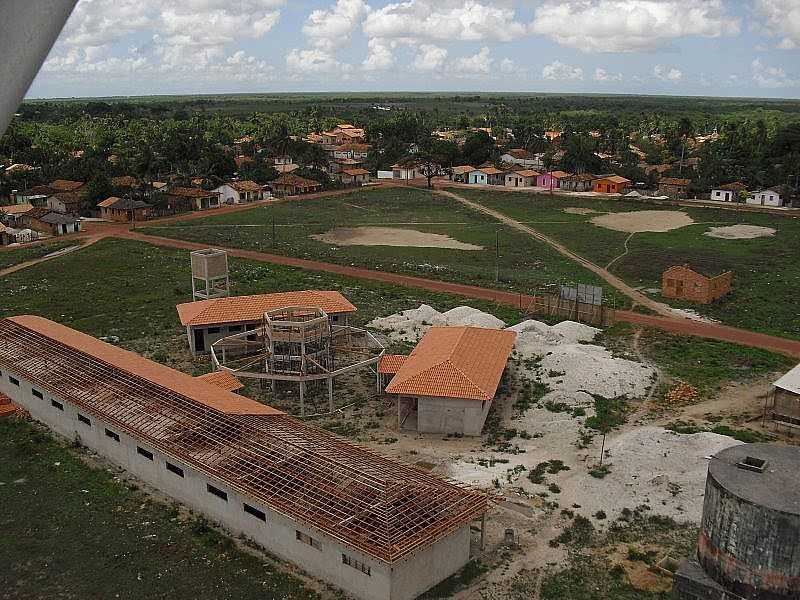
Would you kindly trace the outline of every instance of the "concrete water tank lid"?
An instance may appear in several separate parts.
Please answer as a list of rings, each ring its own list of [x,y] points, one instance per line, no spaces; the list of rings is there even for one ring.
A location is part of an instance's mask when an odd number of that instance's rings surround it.
[[[743,500],[777,511],[800,516],[800,448],[796,447],[759,443],[732,446],[717,453],[709,463],[709,474],[721,487]]]

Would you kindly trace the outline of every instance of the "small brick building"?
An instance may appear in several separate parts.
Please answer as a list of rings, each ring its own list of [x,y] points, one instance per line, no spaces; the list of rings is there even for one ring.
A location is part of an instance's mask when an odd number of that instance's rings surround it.
[[[662,275],[662,293],[663,297],[679,299],[705,304],[713,302],[726,294],[730,291],[733,275],[731,270],[715,276],[706,276],[692,269],[687,265],[677,265],[669,268]]]

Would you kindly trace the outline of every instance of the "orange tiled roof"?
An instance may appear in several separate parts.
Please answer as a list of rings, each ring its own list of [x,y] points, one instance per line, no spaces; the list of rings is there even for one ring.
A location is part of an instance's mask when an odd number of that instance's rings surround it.
[[[466,174],[475,170],[475,168],[470,165],[463,165],[457,166],[452,168],[452,173],[455,175],[461,175]]]
[[[519,170],[513,171],[516,173],[521,176],[526,177],[537,177],[542,174],[534,170],[528,169],[522,169],[524,170]]]
[[[273,181],[273,185],[279,185],[301,187],[318,187],[322,185],[319,182],[289,173],[287,173],[282,175]]]
[[[233,392],[244,388],[244,384],[230,372],[225,370],[218,370],[196,377],[196,379],[201,380],[216,386],[226,391]]]
[[[30,315],[9,317],[12,322],[122,371],[126,372],[167,389],[193,401],[226,414],[253,415],[271,415],[284,414],[278,410],[245,397],[224,391],[218,387],[140,356],[44,318]]]
[[[515,158],[522,159],[529,159],[534,158],[532,154],[526,150],[522,148],[517,148],[511,149],[505,153]]]
[[[17,215],[26,213],[33,209],[33,206],[29,203],[22,203],[24,204],[19,204],[0,206],[0,212],[10,215]]]
[[[228,297],[184,303],[176,306],[182,325],[187,326],[211,325],[216,324],[249,321],[260,321],[266,311],[291,306],[301,306],[318,307],[330,314],[352,313],[356,311],[356,307],[337,291],[328,291],[306,290],[257,295]]]
[[[262,186],[255,182],[251,180],[244,180],[240,181],[232,182],[229,185],[234,189],[240,192],[258,192],[262,190]]]
[[[433,327],[428,330],[386,388],[386,392],[398,394],[480,400],[492,400],[512,350],[516,335],[514,331],[467,327]]]
[[[478,169],[480,171],[488,175],[500,174],[505,172],[501,170],[494,167],[483,167]]]
[[[354,176],[363,175],[367,175],[370,173],[368,170],[361,168],[357,168],[353,169],[344,169],[342,172],[348,175]]]
[[[382,356],[378,364],[378,373],[395,375],[405,362],[408,356],[404,355],[388,354]]]
[[[200,188],[188,187],[175,187],[167,193],[169,194],[167,195],[191,198],[201,198],[217,196],[219,193],[204,190]]]
[[[57,179],[50,183],[49,186],[52,189],[61,192],[69,192],[76,191],[84,185],[84,182],[68,180],[63,180]]]
[[[114,187],[133,187],[138,184],[138,180],[134,177],[129,175],[124,176],[112,177],[111,182]]]
[[[570,176],[570,174],[566,172],[556,170],[558,171],[553,171],[549,173],[551,177],[558,179],[559,179]]]
[[[110,207],[120,201],[121,199],[117,197],[112,196],[98,203],[97,206],[101,208],[106,208]]]

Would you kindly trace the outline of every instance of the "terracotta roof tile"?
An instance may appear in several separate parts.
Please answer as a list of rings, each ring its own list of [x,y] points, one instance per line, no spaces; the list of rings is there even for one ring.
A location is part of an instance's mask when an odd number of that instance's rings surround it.
[[[246,296],[235,296],[184,303],[176,306],[182,325],[187,326],[211,325],[225,323],[248,321],[260,321],[266,311],[289,306],[303,306],[318,307],[330,314],[351,313],[356,311],[356,307],[337,291],[327,291],[305,290]]]
[[[524,177],[537,177],[542,174],[534,170],[528,169],[522,169],[524,170],[519,170],[513,171],[516,173]]]
[[[240,192],[258,192],[262,191],[262,186],[259,184],[251,180],[244,180],[240,181],[236,181],[229,184],[232,188]]]
[[[49,186],[52,189],[59,192],[69,192],[76,191],[84,185],[84,182],[68,180],[63,180],[57,179],[50,183]]]
[[[466,174],[477,169],[469,165],[464,165],[458,166],[452,168],[453,174],[457,175],[461,175]]]
[[[360,168],[357,168],[353,169],[344,169],[342,172],[348,175],[354,176],[363,175],[367,175],[370,173],[368,170]]]
[[[401,367],[405,362],[409,356],[403,355],[387,354],[382,356],[378,364],[378,372],[382,374],[396,374]]]
[[[322,185],[317,181],[301,177],[290,173],[287,173],[282,175],[273,181],[273,185],[281,185],[301,187],[318,187]]]
[[[216,196],[219,194],[217,193],[204,190],[200,188],[182,187],[173,187],[168,193],[167,195],[194,198],[200,198]]]
[[[97,206],[101,208],[108,208],[112,206],[122,199],[118,197],[112,196],[98,203]]]
[[[270,415],[285,414],[278,410],[255,401],[223,390],[216,386],[160,364],[44,318],[30,315],[23,315],[6,319],[50,340],[125,372],[178,394],[190,400],[226,414],[251,415]]]
[[[428,330],[387,387],[386,392],[399,394],[481,400],[492,400],[512,350],[516,335],[514,331],[469,327],[433,327]]]
[[[33,206],[27,202],[23,204],[19,204],[0,206],[0,212],[10,215],[17,215],[26,213],[32,210]]]
[[[230,372],[225,370],[218,370],[196,377],[196,379],[201,380],[216,386],[222,389],[230,392],[234,392],[245,387],[243,383]]]

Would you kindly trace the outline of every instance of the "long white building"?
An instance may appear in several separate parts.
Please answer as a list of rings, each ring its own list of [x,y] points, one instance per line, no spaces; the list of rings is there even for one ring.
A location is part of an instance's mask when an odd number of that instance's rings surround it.
[[[393,460],[290,417],[280,411],[169,368],[40,317],[20,316],[0,320],[0,391],[54,431],[84,444],[172,497],[220,522],[232,532],[248,536],[265,549],[356,597],[371,600],[404,600],[414,598],[464,566],[470,558],[471,522],[484,519],[488,504],[486,495]]]

